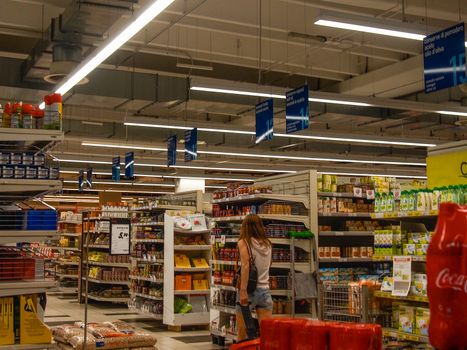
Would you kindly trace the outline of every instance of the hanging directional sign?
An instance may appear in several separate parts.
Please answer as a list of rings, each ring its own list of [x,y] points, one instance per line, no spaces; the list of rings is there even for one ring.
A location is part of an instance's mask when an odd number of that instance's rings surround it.
[[[83,192],[84,186],[84,170],[79,170],[78,184],[78,188],[79,192]]]
[[[263,141],[268,140],[272,140],[273,134],[273,100],[272,98],[257,104],[255,108],[256,116],[256,145]]]
[[[308,101],[309,94],[308,85],[303,85],[305,86],[286,92],[286,133],[293,133],[302,130],[307,129],[309,125],[309,99]]]
[[[177,145],[177,136],[175,135],[171,135],[167,140],[167,166],[171,166],[176,165]]]
[[[87,170],[86,183],[87,188],[92,188],[92,182],[93,172],[92,168],[88,168]]]
[[[427,36],[423,39],[425,92],[428,93],[459,85],[467,82],[466,75],[465,40],[465,30],[463,22]]]
[[[193,128],[195,129],[187,130],[185,132],[185,162],[191,161],[197,159],[197,128]]]
[[[129,152],[125,154],[125,177],[128,179],[133,179],[134,177],[134,152]]]
[[[120,181],[120,156],[117,156],[112,158],[112,180],[115,181]]]

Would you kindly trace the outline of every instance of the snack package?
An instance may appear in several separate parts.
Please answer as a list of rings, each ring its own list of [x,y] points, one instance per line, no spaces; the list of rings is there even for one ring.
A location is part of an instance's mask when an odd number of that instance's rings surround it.
[[[399,330],[408,333],[413,333],[414,331],[415,312],[415,308],[410,306],[404,305],[400,305],[399,308]]]
[[[410,290],[412,295],[422,296],[426,296],[427,294],[427,275],[425,274],[413,274],[412,279],[411,290]]]
[[[415,334],[426,336],[428,335],[428,329],[430,317],[430,310],[426,308],[417,308],[416,311],[415,330]]]

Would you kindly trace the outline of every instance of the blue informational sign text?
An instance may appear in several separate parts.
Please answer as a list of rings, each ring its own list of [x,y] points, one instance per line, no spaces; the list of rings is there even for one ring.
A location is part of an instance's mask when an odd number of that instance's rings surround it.
[[[79,192],[83,192],[84,186],[84,170],[79,170],[78,184],[78,188]]]
[[[464,23],[460,23],[453,26],[425,37],[423,41],[424,61],[424,70],[425,92],[430,93],[443,89],[459,85],[467,82],[466,75],[465,40],[465,33]]]
[[[133,179],[134,177],[134,152],[127,152],[125,155],[125,177],[128,179]]]
[[[175,135],[171,135],[167,140],[167,151],[168,149],[167,156],[167,166],[171,166],[176,165],[177,145],[177,136]]]
[[[195,129],[187,130],[185,132],[185,151],[184,156],[185,162],[187,162],[198,159],[197,158],[197,128],[193,128]]]
[[[112,158],[112,180],[115,181],[120,181],[120,156],[117,156]]]
[[[256,145],[263,141],[268,140],[272,140],[273,134],[273,118],[274,114],[273,107],[273,100],[272,98],[265,101],[258,103],[255,108],[256,120]]]
[[[87,188],[92,188],[93,169],[92,168],[88,168],[87,170],[86,183]]]
[[[301,87],[287,92],[286,95],[286,133],[292,133],[309,128],[309,95],[308,84]]]

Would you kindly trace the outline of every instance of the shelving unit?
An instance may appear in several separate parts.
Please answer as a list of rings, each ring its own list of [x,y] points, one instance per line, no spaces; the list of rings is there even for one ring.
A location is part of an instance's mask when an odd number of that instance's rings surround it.
[[[158,320],[162,320],[163,316],[164,275],[166,271],[164,267],[164,245],[165,241],[164,226],[164,214],[168,211],[184,211],[193,212],[202,209],[202,191],[191,191],[154,199],[150,199],[136,203],[132,207],[132,235],[131,262],[132,270],[130,276],[130,300],[128,305],[129,309]]]
[[[82,237],[81,244],[82,256],[80,269],[79,292],[79,299],[81,303],[85,303],[87,299],[101,302],[122,303],[126,304],[129,299],[129,293],[128,288],[130,283],[128,279],[130,266],[129,256],[122,255],[111,256],[111,226],[114,219],[127,219],[130,224],[128,207],[114,207],[113,210],[103,206],[101,210],[84,211],[82,214]],[[89,273],[98,274],[98,276],[90,277]]]
[[[57,220],[55,215],[52,225],[46,224],[46,229],[43,222],[38,222],[36,215],[42,211],[35,211],[27,212],[20,209],[21,202],[29,201],[47,194],[59,192],[62,188],[62,181],[55,179],[40,179],[0,178],[0,245],[7,244],[11,247],[15,242],[19,248],[22,243],[36,243],[60,239],[56,227]],[[0,146],[0,152],[25,153],[34,154],[33,158],[38,160],[38,165],[42,165],[40,159],[46,159],[41,154],[63,139],[63,132],[59,131],[45,130],[0,128],[0,138],[2,142]],[[28,295],[55,291],[57,287],[57,281],[43,278],[45,272],[45,264],[41,264],[41,257],[36,256],[34,266],[35,272],[32,279],[14,280],[5,280],[5,275],[0,282],[0,297]],[[16,344],[0,346],[3,349],[19,350],[50,349],[55,348],[56,344]],[[38,309],[36,322],[43,322],[43,312]],[[21,269],[15,270],[17,277],[21,276]],[[22,251],[29,249],[23,246]],[[47,170],[44,163],[43,170]],[[51,230],[48,226],[54,226]],[[43,268],[44,273],[40,273]]]
[[[171,211],[164,214],[164,233],[165,237],[164,252],[164,310],[163,323],[180,330],[184,326],[202,325],[209,324],[209,299],[210,290],[194,290],[192,281],[196,279],[204,281],[209,287],[210,271],[210,267],[176,267],[175,264],[177,254],[184,255],[192,265],[192,259],[201,258],[208,264],[210,259],[211,253],[210,246],[205,245],[209,242],[209,235],[210,231],[206,229],[207,225],[205,216],[203,214],[187,215],[179,215],[191,222],[191,229],[187,230],[177,229],[176,221],[178,212]],[[186,313],[176,313],[175,301],[182,298],[192,306],[191,312]],[[175,281],[180,278],[187,281],[183,284],[179,284]],[[195,239],[199,240],[197,242],[191,241]],[[191,242],[189,247],[187,242]]]
[[[288,225],[294,228],[301,227],[314,233],[318,233],[317,216],[316,185],[316,171],[307,171],[293,175],[283,175],[265,178],[256,182],[253,186],[259,188],[270,188],[270,193],[263,193],[240,195],[218,199],[213,199],[212,204],[218,206],[221,211],[234,205],[240,208],[244,206],[255,206],[258,215],[269,229],[271,242],[273,246],[273,260],[270,272],[272,285],[270,290],[275,302],[290,306],[290,312],[287,316],[296,316],[295,305],[296,299],[295,292],[295,276],[301,274],[311,274],[316,271],[317,263],[317,247],[315,237],[308,239],[291,238],[288,234]],[[246,215],[213,217],[212,221],[216,223],[216,227],[212,231],[213,251],[219,250],[210,262],[216,275],[212,277],[211,286],[214,294],[211,309],[211,333],[214,343],[223,344],[227,341],[236,341],[236,335],[229,331],[221,331],[222,327],[231,324],[231,317],[236,315],[235,306],[217,303],[216,293],[229,293],[223,297],[231,301],[235,300],[236,288],[230,285],[215,283],[221,277],[230,276],[238,263],[231,255],[236,249],[236,243],[238,242],[240,225]],[[283,214],[265,213],[258,209],[266,205],[275,203],[292,207],[292,213]],[[305,299],[310,304],[308,312],[304,317],[316,317],[318,311],[317,300],[310,298]],[[306,262],[295,261],[294,257],[297,253],[297,248],[309,255]],[[286,261],[278,261],[275,251],[285,252],[292,257]],[[281,232],[281,236],[272,236],[274,225],[278,227],[285,227],[285,232]],[[226,254],[228,259],[216,255]],[[280,317],[282,314],[274,314],[274,317]],[[279,282],[283,287],[278,287]]]

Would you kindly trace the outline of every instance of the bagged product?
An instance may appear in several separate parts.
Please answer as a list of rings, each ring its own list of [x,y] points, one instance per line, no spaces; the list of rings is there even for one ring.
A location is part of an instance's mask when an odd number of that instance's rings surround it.
[[[467,349],[467,299],[467,206],[461,206],[451,203],[441,203],[439,215],[435,233],[430,243],[427,254],[428,295],[431,314],[429,329],[430,344],[439,350],[460,349]]]

